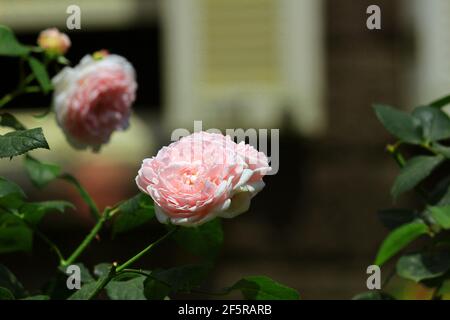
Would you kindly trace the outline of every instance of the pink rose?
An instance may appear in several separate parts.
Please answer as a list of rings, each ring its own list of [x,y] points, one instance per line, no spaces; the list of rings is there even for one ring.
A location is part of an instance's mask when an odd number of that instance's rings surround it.
[[[108,142],[112,133],[116,130],[125,130],[128,126],[128,122],[137,87],[134,67],[124,58],[117,55],[109,55],[105,50],[99,54],[95,54],[95,58],[89,55],[85,56],[75,68],[66,67],[52,80],[54,87],[54,108],[58,123],[65,133],[70,143],[78,149],[84,149],[91,146],[94,151],[99,151],[101,145]]]
[[[64,55],[71,46],[71,42],[69,38],[66,34],[61,32],[56,28],[50,28],[42,31],[39,35],[37,42],[39,46],[49,53],[52,54]]]
[[[156,216],[160,222],[186,226],[197,226],[216,217],[231,218],[248,210],[251,200],[264,186],[263,177],[270,169],[267,158],[263,153],[244,143],[236,144],[230,137],[214,133],[200,132],[189,135],[161,149],[155,158],[144,159],[135,181],[140,189],[154,199]]]

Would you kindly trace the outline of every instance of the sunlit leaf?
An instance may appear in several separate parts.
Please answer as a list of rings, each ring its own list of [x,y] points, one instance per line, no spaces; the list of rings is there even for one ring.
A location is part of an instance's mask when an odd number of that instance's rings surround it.
[[[416,222],[412,222],[401,226],[391,232],[382,243],[377,255],[375,262],[375,264],[380,266],[383,264],[413,241],[422,235],[427,234],[429,231],[428,226],[422,222],[418,221]]]

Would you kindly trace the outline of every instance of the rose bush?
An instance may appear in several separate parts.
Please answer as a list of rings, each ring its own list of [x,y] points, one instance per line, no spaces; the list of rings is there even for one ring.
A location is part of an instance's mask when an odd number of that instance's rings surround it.
[[[99,297],[113,299],[166,299],[180,293],[209,294],[199,288],[216,260],[224,238],[219,217],[232,217],[247,210],[251,200],[264,186],[262,178],[270,169],[267,157],[252,147],[243,143],[237,144],[228,137],[202,132],[184,138],[163,149],[153,158],[144,160],[136,180],[138,187],[143,191],[133,197],[107,207],[102,211],[76,178],[55,164],[44,163],[29,154],[36,148],[50,149],[41,127],[28,129],[11,113],[3,112],[0,116],[0,125],[12,130],[0,137],[0,158],[12,158],[23,154],[24,166],[28,176],[35,187],[42,188],[56,180],[70,183],[79,193],[88,206],[95,223],[82,242],[71,250],[60,247],[40,231],[40,223],[44,216],[55,211],[64,212],[68,209],[74,210],[75,206],[67,201],[53,200],[30,202],[19,185],[0,177],[0,254],[32,250],[34,238],[39,239],[49,246],[56,258],[55,275],[42,290],[33,295],[23,287],[8,268],[0,264],[0,299],[94,299]],[[53,90],[53,111],[69,142],[76,148],[91,148],[96,151],[109,140],[112,132],[126,129],[137,87],[135,69],[125,58],[111,54],[104,50],[85,56],[77,67],[66,67],[53,76],[49,70],[59,70],[69,62],[63,55],[71,41],[54,29],[44,31],[39,38],[39,47],[26,46],[20,43],[9,28],[0,25],[0,56],[16,57],[26,72],[13,92],[5,94],[0,100],[0,108],[4,108],[22,94],[47,94]],[[93,268],[94,274],[81,262],[82,255],[95,238],[105,242],[109,237],[98,237],[99,232],[110,232],[114,238],[154,220],[155,216],[161,221],[179,225],[163,226],[160,236],[148,235],[142,250],[119,263],[112,256],[110,262],[100,262]],[[246,299],[299,299],[298,292],[264,276],[247,276],[219,292],[210,293],[216,295],[224,295],[239,290]],[[196,257],[197,264],[150,270],[142,266],[138,269],[132,268],[142,256],[151,253],[159,243],[168,239]],[[67,271],[80,268],[82,287],[78,290],[68,286]]]

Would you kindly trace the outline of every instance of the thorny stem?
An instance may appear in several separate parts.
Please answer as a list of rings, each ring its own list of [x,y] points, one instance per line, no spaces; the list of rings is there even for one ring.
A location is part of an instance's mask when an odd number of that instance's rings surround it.
[[[141,258],[143,256],[150,251],[156,246],[167,238],[171,235],[176,231],[178,230],[178,227],[175,227],[163,236],[154,242],[149,245],[141,251],[124,263],[117,267],[117,272],[119,272],[125,269]]]
[[[61,262],[61,267],[66,267],[74,263],[96,236],[103,226],[106,221],[116,213],[119,209],[117,207],[113,209],[108,208],[104,211],[100,218],[94,226],[89,233],[81,243],[69,257],[67,260]]]

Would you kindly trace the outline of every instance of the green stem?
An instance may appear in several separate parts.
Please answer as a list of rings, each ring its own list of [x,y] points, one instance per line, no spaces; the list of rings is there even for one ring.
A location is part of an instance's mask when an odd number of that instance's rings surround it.
[[[12,92],[8,94],[7,94],[0,99],[0,108],[4,107],[7,104],[12,100],[17,97],[25,93],[29,93],[38,92],[40,91],[40,87],[37,91],[35,86],[29,87],[26,86],[34,80],[34,74],[31,74],[26,77],[22,83],[20,83],[18,87]]]
[[[103,279],[100,282],[93,292],[88,298],[88,300],[92,300],[100,293],[103,288],[107,286],[110,281],[117,275],[124,272],[127,267],[135,262],[157,245],[167,238],[177,230],[177,228],[173,228],[173,229],[141,251],[130,259],[121,265],[117,267],[117,263],[113,263],[113,264],[107,276]]]
[[[95,289],[89,296],[87,299],[87,300],[91,300],[95,298],[101,291],[116,275],[116,263],[114,263],[111,267],[111,268],[107,276],[101,280],[97,287]]]
[[[61,267],[66,267],[74,263],[96,236],[103,226],[104,224],[109,218],[115,210],[111,210],[110,208],[107,208],[104,212],[100,217],[100,218],[92,229],[82,242],[69,257],[69,258],[61,263]]]
[[[60,264],[64,263],[65,260],[61,252],[55,243],[54,243],[48,238],[40,231],[35,228],[33,228],[33,230],[37,236],[41,238],[42,240],[48,244],[51,249],[55,252],[58,257],[59,261]]]
[[[124,263],[118,266],[116,270],[118,272],[119,272],[125,269],[141,258],[143,256],[153,249],[153,248],[163,241],[171,235],[177,230],[178,230],[178,227],[175,227],[163,236],[154,242],[149,245],[137,254]]]
[[[86,203],[88,206],[90,210],[90,212],[93,218],[97,221],[100,219],[100,212],[95,202],[88,193],[74,176],[70,174],[66,173],[60,175],[59,178],[70,183],[71,184],[76,188],[82,198]]]

